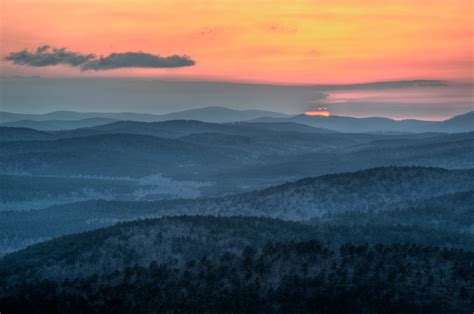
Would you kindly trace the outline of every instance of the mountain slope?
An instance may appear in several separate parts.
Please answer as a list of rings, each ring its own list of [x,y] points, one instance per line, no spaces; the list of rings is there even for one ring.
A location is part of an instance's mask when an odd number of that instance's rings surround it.
[[[342,132],[354,133],[377,132],[445,132],[449,133],[464,132],[470,132],[474,131],[474,112],[470,112],[463,115],[456,116],[448,120],[437,122],[433,121],[413,120],[396,120],[385,118],[358,118],[339,116],[331,116],[327,117],[321,116],[298,115],[293,117],[285,118],[279,118],[267,117],[255,119],[251,122],[294,122],[316,127]]]
[[[64,130],[91,127],[111,123],[117,121],[113,119],[103,118],[87,118],[89,119],[75,120],[43,120],[39,121],[33,120],[21,120],[9,122],[1,123],[0,126],[7,127],[18,127],[36,129],[34,130],[49,131]]]
[[[127,134],[105,134],[91,136],[70,138],[48,141],[7,142],[0,143],[2,168],[3,172],[12,172],[21,168],[23,172],[39,175],[57,175],[61,176],[76,175],[91,175],[140,177],[160,173],[186,173],[191,168],[198,171],[212,162],[216,165],[232,165],[233,156],[229,153],[225,155],[217,150],[179,141],[151,136]]]
[[[199,259],[217,252],[241,252],[247,246],[262,247],[270,241],[274,243],[295,242],[314,240],[342,244],[352,240],[360,244],[362,239],[350,238],[351,230],[342,228],[333,229],[321,224],[307,224],[260,217],[250,217],[177,216],[155,219],[148,219],[117,224],[113,226],[79,234],[73,234],[35,245],[23,250],[8,255],[0,261],[0,275],[12,275],[27,271],[31,273],[58,265],[63,265],[68,269],[59,273],[53,271],[46,276],[53,278],[71,278],[92,275],[98,267],[102,271],[109,272],[138,264],[144,266],[155,260],[159,262],[172,262],[182,264],[191,259]],[[129,259],[130,250],[135,252],[133,260]],[[180,245],[175,247],[174,242],[185,241]],[[369,243],[376,243],[377,239],[373,238]],[[103,265],[95,265],[98,259]],[[67,268],[68,264],[72,264],[75,268]],[[339,236],[337,230],[342,231]],[[82,264],[79,268],[76,264]]]
[[[54,136],[46,132],[32,129],[28,128],[8,127],[0,127],[0,142],[28,141],[35,140],[43,140],[54,139]]]
[[[394,167],[371,169],[352,173],[338,174],[304,179],[294,182],[235,197],[233,207],[236,212],[255,212],[287,219],[306,219],[312,216],[319,216],[325,213],[334,213],[346,211],[361,212],[375,210],[381,211],[389,208],[402,201],[417,200],[460,191],[474,190],[474,170],[449,171],[435,168],[407,167],[402,168]]]
[[[308,133],[312,134],[323,133],[334,133],[333,131],[307,126],[295,123],[273,123],[269,124],[261,123],[253,123],[239,122],[222,124],[216,123],[211,123],[195,120],[171,120],[160,122],[150,122],[150,123],[131,121],[120,121],[83,130],[83,129],[72,131],[69,134],[79,134],[84,131],[91,131],[109,133],[120,133],[150,135],[168,138],[175,138],[192,134],[207,133],[216,133],[246,136],[259,136],[270,133]]]
[[[124,176],[138,178],[153,175],[162,175],[176,180],[212,182],[213,186],[208,189],[207,195],[243,192],[309,176],[360,170],[380,166],[407,166],[412,165],[461,169],[474,168],[474,133],[442,134],[433,133],[394,135],[329,133],[311,129],[307,132],[287,131],[292,129],[301,130],[299,126],[284,124],[270,125],[266,128],[259,125],[246,127],[248,123],[222,124],[210,124],[194,121],[172,121],[168,122],[146,124],[133,122],[121,122],[112,126],[126,126],[98,132],[92,128],[58,132],[46,132],[30,131],[43,140],[30,141],[27,135],[22,141],[0,142],[0,172],[8,175],[78,176],[82,175],[116,177]],[[149,133],[153,135],[128,134],[120,132]],[[167,139],[154,135],[167,135]],[[16,138],[21,137],[21,131]]]
[[[291,122],[273,123],[257,123],[237,122],[221,124],[222,123],[211,123],[194,120],[175,120],[156,122],[122,121],[109,122],[114,120],[102,118],[93,118],[82,120],[49,120],[41,121],[25,120],[14,122],[4,123],[0,130],[4,130],[0,141],[16,141],[36,139],[56,139],[78,137],[107,134],[130,134],[155,136],[165,138],[176,138],[194,134],[207,133],[217,133],[230,135],[260,137],[267,135],[277,136],[283,134],[328,134],[336,132]],[[46,131],[43,133],[37,132],[38,136],[32,138],[28,133],[32,134],[39,130]],[[22,125],[29,125],[29,129],[22,127],[18,127]],[[25,135],[24,139],[21,137],[22,131]],[[85,126],[88,124],[92,126]]]
[[[147,122],[154,122],[176,120],[197,120],[212,123],[223,123],[243,121],[258,122],[293,122],[335,131],[352,133],[379,132],[444,132],[452,133],[474,131],[474,112],[469,112],[465,114],[453,117],[445,121],[397,120],[377,117],[369,118],[359,118],[340,116],[310,116],[302,114],[294,116],[273,112],[257,110],[236,110],[223,107],[206,107],[159,115],[122,112],[124,113],[86,113],[67,111],[60,111],[43,114],[21,114],[5,112],[0,112],[0,122],[9,126],[31,127],[41,129],[59,129],[60,127],[70,129],[75,125],[69,121],[69,126],[62,120],[83,120],[90,125],[98,125],[104,123],[92,122],[96,119],[121,120]],[[46,121],[43,123],[36,123],[32,121]]]
[[[188,120],[199,120],[205,122],[223,123],[228,122],[245,121],[255,119],[259,117],[270,117],[281,118],[288,117],[289,115],[281,113],[259,110],[238,110],[222,107],[207,107],[188,110],[161,115],[160,118],[162,121],[167,120],[179,120],[183,119]]]
[[[228,216],[237,215],[274,217],[289,220],[301,220],[319,218],[331,225],[336,225],[348,215],[360,215],[360,219],[354,219],[354,225],[377,224],[386,221],[406,226],[417,226],[452,232],[470,232],[470,224],[474,222],[468,213],[473,210],[470,195],[474,189],[474,170],[450,170],[416,167],[390,167],[350,173],[309,178],[258,191],[222,197],[158,201],[90,201],[52,206],[44,209],[25,211],[0,211],[0,243],[4,243],[1,251],[8,251],[45,239],[65,234],[94,229],[123,221],[172,215],[217,215]],[[463,192],[466,196],[453,196],[448,194]],[[404,215],[404,210],[415,209],[412,213]],[[432,198],[446,196],[443,202]],[[460,217],[464,217],[464,221],[459,221]],[[379,216],[372,214],[380,212]]]
[[[134,121],[151,122],[173,120],[200,120],[206,122],[212,122],[219,123],[241,121],[255,119],[261,117],[289,117],[286,114],[268,111],[256,110],[238,110],[222,107],[205,107],[201,108],[175,112],[161,115],[141,113],[123,112],[117,113],[95,112],[58,111],[42,114],[27,114],[4,112],[0,112],[0,123],[12,122],[16,121],[25,120],[41,121],[50,120],[79,120],[95,118],[101,118],[117,120],[127,120]]]
[[[170,312],[227,312],[231,310],[242,312],[261,312],[265,309],[278,307],[283,312],[311,312],[316,310],[328,313],[353,312],[362,313],[398,312],[408,313],[461,313],[471,310],[474,295],[472,269],[473,253],[461,250],[411,244],[399,244],[355,245],[351,243],[323,243],[324,235],[316,227],[262,218],[222,217],[172,217],[156,220],[149,220],[120,224],[113,227],[55,239],[6,256],[0,260],[0,306],[7,310],[80,313],[92,311],[115,312],[119,309],[128,312],[148,312],[151,308]]]
[[[471,112],[453,117],[447,120],[435,123],[425,129],[428,131],[445,132],[451,133],[460,132],[474,132],[474,111]]]
[[[350,211],[342,213],[330,213],[324,216],[313,219],[315,224],[321,223],[334,225],[357,226],[377,225],[389,227],[390,226],[422,227],[426,228],[465,234],[470,236],[474,235],[474,190],[469,191],[453,193],[426,199],[404,202],[394,205],[392,209],[381,211],[360,212]]]
[[[210,183],[198,191],[198,195],[216,196],[224,194],[245,192],[311,176],[360,170],[380,166],[407,166],[411,165],[463,169],[474,168],[474,133],[439,134],[435,133],[409,134],[352,134],[333,132],[293,123],[242,123],[216,124],[185,120],[166,121],[150,123],[123,121],[92,128],[52,132],[46,132],[17,128],[5,128],[0,139],[0,174],[17,175],[35,175],[51,177],[89,176],[102,177],[131,177],[135,180],[145,177],[160,176],[176,181],[200,181]],[[30,202],[38,199],[23,198],[24,204],[11,204],[15,208],[38,208],[46,205],[36,206]],[[122,200],[137,200],[129,193],[115,197]],[[50,195],[58,195],[53,190]],[[78,195],[85,194],[78,190]],[[182,197],[189,197],[187,192]],[[149,200],[158,199],[151,196]]]
[[[68,121],[88,119],[101,118],[119,120],[153,121],[158,116],[150,114],[132,113],[125,112],[123,113],[112,113],[90,112],[61,111],[57,111],[41,114],[29,114],[5,112],[0,112],[0,122],[4,123],[25,120],[39,121],[58,120],[63,120]]]

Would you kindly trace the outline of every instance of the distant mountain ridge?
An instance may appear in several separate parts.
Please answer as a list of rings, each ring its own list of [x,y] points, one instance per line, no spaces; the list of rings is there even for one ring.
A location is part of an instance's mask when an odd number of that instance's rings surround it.
[[[177,138],[194,134],[209,134],[218,133],[224,135],[247,136],[277,134],[287,133],[288,134],[337,134],[337,132],[292,122],[260,123],[239,122],[219,123],[213,123],[196,120],[170,120],[157,122],[125,121],[115,121],[103,124],[95,125],[97,121],[109,121],[109,119],[97,118],[82,120],[58,120],[36,121],[28,120],[30,127],[26,127],[16,126],[17,122],[10,122],[0,126],[0,142],[9,141],[34,140],[47,140],[108,134],[124,134],[147,135],[156,136],[164,138]],[[78,126],[85,124],[93,124],[90,126],[69,129],[67,126],[75,125]],[[54,131],[54,126],[50,128],[50,123],[57,126],[64,124],[60,129]],[[43,128],[32,127],[32,124],[37,124]],[[23,119],[20,123],[27,121]],[[71,125],[67,124],[71,121]],[[44,125],[39,125],[44,122]]]
[[[66,130],[97,126],[112,123],[118,121],[117,119],[102,118],[98,117],[94,117],[78,120],[44,120],[40,121],[34,120],[23,120],[1,123],[0,127],[14,127],[36,129],[34,130],[45,131]]]
[[[154,114],[126,112],[113,113],[101,112],[85,112],[63,111],[58,111],[42,114],[28,114],[5,112],[0,112],[0,123],[5,123],[26,120],[38,121],[59,120],[80,120],[96,118],[119,120],[123,120],[147,122],[155,122],[173,120],[199,120],[205,122],[223,123],[230,122],[243,121],[255,119],[261,117],[268,117],[281,118],[290,117],[290,115],[275,112],[259,110],[238,110],[222,107],[205,107],[203,108],[193,109],[160,115]],[[27,125],[16,125],[25,127]]]
[[[268,124],[266,123],[254,123],[242,122],[222,123],[224,124],[206,122],[198,120],[170,120],[159,122],[149,122],[147,123],[135,121],[120,121],[104,125],[97,126],[83,130],[77,130],[77,132],[82,131],[93,131],[111,133],[124,133],[150,135],[175,138],[177,137],[203,133],[216,133],[236,135],[252,135],[257,132],[261,134],[266,133],[296,132],[307,133],[334,133],[336,132],[323,129],[292,122],[281,122]]]
[[[238,110],[222,107],[204,107],[206,108],[201,108],[166,114],[160,116],[162,121],[169,120],[189,119],[193,120],[197,120],[205,122],[218,122],[223,123],[228,122],[245,121],[255,119],[255,115],[260,117],[269,115],[276,118],[279,117],[281,118],[290,117],[290,115],[275,112],[259,110]]]
[[[258,118],[249,122],[293,122],[340,132],[353,133],[382,132],[411,132],[415,133],[430,132],[456,133],[463,132],[470,132],[474,131],[474,111],[462,114],[443,121],[430,121],[410,119],[406,120],[395,120],[387,118],[374,117],[366,118],[359,118],[340,116],[311,116],[303,114],[287,118],[280,118],[268,117]]]
[[[474,131],[474,111],[470,111],[470,112],[460,115],[455,116],[447,120],[432,124],[428,128],[428,129],[444,132],[465,132]]]
[[[319,128],[340,132],[353,133],[387,132],[410,133],[437,132],[447,133],[470,132],[474,131],[474,111],[459,115],[443,121],[432,121],[411,119],[403,120],[395,120],[388,118],[377,117],[361,118],[342,116],[311,116],[303,114],[295,115],[259,110],[238,110],[222,107],[205,107],[160,115],[128,112],[114,113],[59,111],[43,114],[22,114],[6,112],[0,112],[0,126],[32,128],[38,130],[63,130],[97,126],[120,121],[153,122],[159,122],[175,120],[193,120],[210,123],[226,123],[237,122],[266,123],[270,122],[287,123],[297,123]]]

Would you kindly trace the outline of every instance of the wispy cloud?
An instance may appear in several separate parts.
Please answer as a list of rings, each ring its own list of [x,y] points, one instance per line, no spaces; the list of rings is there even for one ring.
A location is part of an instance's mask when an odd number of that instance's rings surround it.
[[[45,45],[37,48],[35,51],[31,52],[25,49],[17,52],[12,52],[5,57],[5,60],[15,64],[36,67],[42,67],[58,65],[64,65],[78,68],[83,71],[92,70],[98,71],[122,68],[174,68],[192,66],[196,63],[189,56],[183,55],[160,56],[139,51],[137,52],[111,53],[110,55],[98,57],[94,54],[85,54],[69,51],[65,48],[55,48]]]

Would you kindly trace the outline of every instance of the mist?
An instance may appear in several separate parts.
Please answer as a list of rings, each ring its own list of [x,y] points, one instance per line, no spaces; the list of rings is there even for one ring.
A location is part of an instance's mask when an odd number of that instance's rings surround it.
[[[439,81],[403,81],[345,85],[273,85],[223,82],[170,80],[127,78],[52,78],[30,77],[2,77],[1,82],[0,110],[22,113],[43,113],[60,110],[67,110],[83,112],[137,112],[161,114],[182,110],[212,106],[220,106],[236,109],[260,109],[298,115],[319,106],[327,106],[332,115],[339,115],[359,117],[377,116],[399,119],[411,118],[441,120],[473,110],[473,91],[471,84],[452,83]]]

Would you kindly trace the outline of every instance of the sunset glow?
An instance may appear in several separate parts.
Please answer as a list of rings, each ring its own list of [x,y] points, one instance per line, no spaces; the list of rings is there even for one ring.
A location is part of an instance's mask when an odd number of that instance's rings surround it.
[[[438,0],[416,1],[397,0],[388,2],[373,0],[307,1],[280,0],[276,1],[224,0],[201,1],[171,0],[154,1],[148,0],[80,0],[68,1],[46,0],[5,0],[2,4],[2,56],[25,49],[32,51],[44,45],[67,49],[75,52],[106,56],[112,53],[136,52],[140,51],[162,56],[187,55],[197,62],[194,66],[158,69],[131,68],[102,71],[80,71],[66,66],[38,67],[27,67],[2,61],[2,73],[9,75],[76,76],[149,76],[236,80],[283,83],[338,83],[386,80],[419,79],[473,80],[473,13],[471,0],[442,1]]]
[[[329,111],[307,111],[306,110],[305,115],[312,116],[324,116],[326,117],[330,116],[330,115]]]

